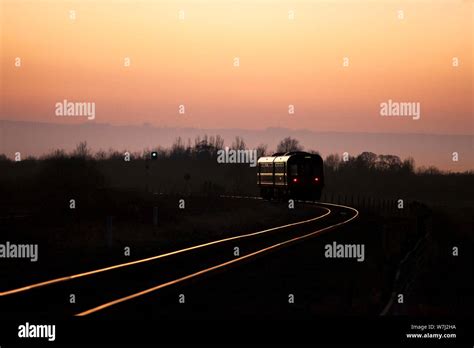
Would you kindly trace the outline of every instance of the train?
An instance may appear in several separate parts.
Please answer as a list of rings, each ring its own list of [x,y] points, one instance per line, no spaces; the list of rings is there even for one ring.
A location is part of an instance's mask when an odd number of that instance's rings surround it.
[[[292,151],[294,152],[276,153],[271,156],[260,157],[257,162],[257,183],[260,190],[260,194],[263,199],[283,199],[290,198],[308,200],[320,200],[324,184],[324,176],[323,159],[319,155],[301,151]]]

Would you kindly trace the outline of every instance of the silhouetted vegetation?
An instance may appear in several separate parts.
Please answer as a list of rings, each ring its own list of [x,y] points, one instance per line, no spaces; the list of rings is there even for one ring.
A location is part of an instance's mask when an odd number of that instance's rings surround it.
[[[84,141],[69,153],[59,149],[39,158],[29,157],[17,163],[0,154],[0,206],[5,223],[0,229],[11,237],[21,235],[63,246],[66,254],[75,248],[76,258],[74,264],[82,257],[91,264],[97,262],[93,256],[102,254],[113,234],[113,246],[140,245],[143,255],[155,253],[162,248],[172,250],[178,247],[216,238],[224,232],[236,234],[298,219],[304,214],[311,214],[311,209],[290,211],[285,204],[270,204],[255,200],[227,200],[216,196],[224,194],[257,195],[256,170],[247,163],[217,163],[218,152],[226,147],[223,137],[204,135],[193,140],[177,138],[170,148],[157,147],[132,153],[110,149],[92,152]],[[392,280],[401,260],[421,239],[435,259],[448,253],[444,246],[455,241],[459,245],[468,245],[472,240],[472,203],[474,192],[474,173],[470,171],[463,173],[444,172],[434,167],[416,168],[414,158],[401,159],[397,156],[364,152],[356,156],[328,155],[324,161],[326,182],[323,199],[343,199],[342,203],[370,206],[374,201],[391,202],[391,206],[378,206],[378,211],[364,210],[358,230],[346,230],[342,236],[351,240],[355,236],[374,251],[369,261],[371,273],[363,272],[364,280],[347,285],[334,283],[335,288],[355,289],[356,294],[344,295],[350,300],[357,297],[357,292],[370,295],[374,300],[372,311],[376,310],[388,300],[387,296],[392,293]],[[276,151],[281,152],[302,150],[303,146],[295,139],[288,137],[280,142]],[[235,150],[248,149],[244,139],[236,137],[228,147]],[[259,156],[273,154],[264,143],[255,148]],[[407,208],[403,214],[392,203],[399,199],[405,200]],[[429,257],[424,251],[417,251],[409,263]],[[328,284],[338,272],[330,268],[323,284]],[[186,196],[186,211],[179,210],[176,202]],[[69,209],[69,199],[75,199],[80,209]],[[449,270],[446,264],[439,263],[436,268]],[[51,253],[55,256],[64,250],[56,248]],[[420,273],[425,272],[428,279],[433,275],[425,268]],[[157,159],[151,159],[151,151],[157,151]],[[159,207],[156,223],[153,210]],[[18,221],[10,216],[25,215]],[[364,306],[361,301],[350,306]],[[363,313],[369,310],[358,308]],[[440,285],[433,281],[433,287]]]
[[[294,151],[302,151],[303,147],[300,145],[298,140],[290,137],[287,137],[280,141],[280,142],[277,146],[276,152],[279,153],[284,153]]]
[[[36,192],[37,198],[53,200],[60,199],[67,193],[79,197],[87,197],[91,200],[106,188],[121,188],[179,194],[199,194],[212,195],[229,193],[254,195],[258,194],[255,178],[255,169],[247,163],[229,164],[216,162],[218,151],[225,149],[225,140],[219,135],[211,136],[206,135],[196,137],[194,141],[177,138],[170,148],[157,147],[132,153],[110,149],[108,151],[100,150],[94,153],[89,149],[86,142],[82,142],[70,153],[57,149],[39,158],[29,157],[18,163],[0,155],[0,190],[4,198],[14,199],[14,196],[23,191]],[[420,200],[427,202],[456,202],[469,201],[474,195],[473,172],[457,173],[444,172],[434,167],[415,168],[414,158],[401,159],[397,156],[364,152],[356,156],[328,155],[325,160],[326,186],[324,191],[326,195],[333,194],[366,196],[382,198],[400,198]],[[287,136],[278,144],[276,152],[303,150],[303,146],[297,140]],[[248,149],[244,139],[236,137],[229,147],[236,150]],[[271,155],[266,144],[260,144],[256,149],[258,156]],[[151,160],[151,151],[157,151],[157,160]]]
[[[364,152],[357,156],[350,156],[344,159],[337,155],[328,155],[325,161],[325,171],[327,179],[327,191],[349,194],[364,194],[368,196],[385,198],[390,197],[421,200],[427,203],[451,201],[453,203],[472,199],[474,193],[473,190],[474,176],[472,171],[461,173],[454,173],[444,172],[434,167],[416,168],[414,158],[409,158],[402,160],[397,156],[391,155],[379,155],[369,152]]]

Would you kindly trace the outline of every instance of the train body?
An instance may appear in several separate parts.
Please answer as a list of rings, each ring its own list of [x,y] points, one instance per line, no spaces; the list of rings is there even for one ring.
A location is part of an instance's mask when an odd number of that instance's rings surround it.
[[[261,196],[266,199],[279,198],[291,198],[311,200],[319,200],[321,196],[324,185],[323,161],[320,155],[299,151],[296,152],[278,153],[271,156],[259,158],[257,164],[257,183],[260,189]]]

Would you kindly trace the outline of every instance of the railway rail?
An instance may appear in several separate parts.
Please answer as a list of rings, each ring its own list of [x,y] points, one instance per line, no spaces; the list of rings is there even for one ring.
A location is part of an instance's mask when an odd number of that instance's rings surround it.
[[[41,316],[87,316],[98,312],[105,311],[109,308],[181,283],[220,271],[228,270],[244,262],[249,262],[255,258],[330,231],[349,223],[358,217],[359,212],[352,207],[329,203],[302,201],[296,201],[302,204],[312,204],[318,213],[316,217],[259,231],[221,239],[146,258],[39,282],[0,292],[0,302],[3,314],[18,315],[31,314]],[[229,199],[261,199],[258,197],[232,196],[222,196]],[[75,294],[78,301],[74,304],[69,304],[68,299],[71,294]],[[237,257],[234,252],[236,247],[239,251]]]

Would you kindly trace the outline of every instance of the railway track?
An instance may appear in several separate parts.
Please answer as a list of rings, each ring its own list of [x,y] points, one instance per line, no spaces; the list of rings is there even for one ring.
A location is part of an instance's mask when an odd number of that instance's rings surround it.
[[[328,203],[318,203],[297,201],[301,204],[313,204],[318,213],[314,218],[237,236],[221,239],[142,259],[76,274],[43,281],[0,292],[0,304],[2,308],[2,317],[28,316],[49,317],[91,316],[98,313],[106,314],[107,310],[112,307],[115,309],[122,304],[175,285],[210,275],[215,272],[227,270],[240,264],[287,246],[335,229],[356,219],[359,213],[352,207]],[[258,197],[222,196],[231,199],[261,199]],[[75,304],[69,301],[72,294],[76,297]]]

